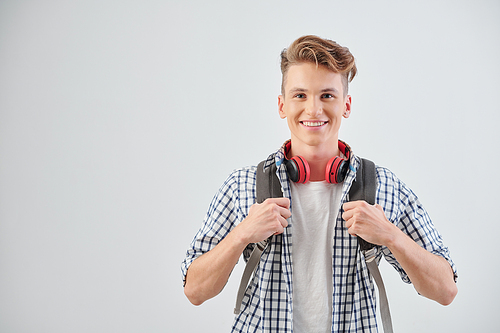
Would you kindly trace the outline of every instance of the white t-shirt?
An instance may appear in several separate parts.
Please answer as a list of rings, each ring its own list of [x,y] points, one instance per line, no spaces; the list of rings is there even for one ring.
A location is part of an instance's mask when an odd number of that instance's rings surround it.
[[[292,183],[292,235],[293,239],[292,254],[293,310],[293,322],[294,332],[299,333],[305,332],[310,333],[331,332],[332,318],[333,276],[332,267],[333,233],[340,204],[342,189],[342,184],[331,184],[324,182],[309,182],[305,184]]]

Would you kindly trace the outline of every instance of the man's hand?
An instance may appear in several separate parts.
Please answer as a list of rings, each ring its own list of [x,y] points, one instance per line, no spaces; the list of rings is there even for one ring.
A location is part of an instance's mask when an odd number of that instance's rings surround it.
[[[394,239],[395,233],[402,232],[387,219],[381,206],[377,204],[371,205],[364,201],[351,201],[353,202],[348,202],[343,205],[344,212],[342,217],[346,222],[349,234],[356,235],[373,244],[387,246],[390,241]]]
[[[381,206],[377,205],[371,205],[363,201],[346,202],[343,206],[344,212],[342,216],[351,235],[356,235],[373,244],[386,246],[392,253],[408,275],[416,290],[422,295],[434,300],[443,305],[447,305],[451,303],[457,294],[457,289],[454,279],[453,271],[448,263],[444,258],[429,252],[420,246],[387,219]]]
[[[284,228],[288,226],[287,219],[291,216],[290,207],[290,202],[288,198],[269,198],[260,204],[255,204],[251,206],[247,218],[237,226],[238,233],[241,234],[247,244],[260,242],[272,235],[280,234],[284,232]]]
[[[269,198],[261,204],[255,204],[250,208],[248,216],[240,223],[218,244],[214,248],[193,261],[187,272],[184,291],[189,300],[195,305],[199,305],[218,294],[226,284],[230,274],[243,251],[249,243],[256,243],[265,239],[274,234],[278,234],[283,233],[284,228],[288,226],[286,219],[291,216],[290,208],[290,202],[288,198]]]

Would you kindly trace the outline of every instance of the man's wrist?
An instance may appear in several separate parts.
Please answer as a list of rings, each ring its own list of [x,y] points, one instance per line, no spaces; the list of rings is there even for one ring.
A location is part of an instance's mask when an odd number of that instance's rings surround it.
[[[227,238],[229,237],[229,241],[231,241],[232,245],[233,246],[239,249],[243,249],[241,250],[242,252],[251,241],[248,238],[244,229],[244,225],[241,224],[244,222],[242,222],[236,226],[230,233]]]
[[[392,252],[396,251],[400,251],[405,248],[405,246],[406,242],[411,239],[398,228],[398,227],[391,223],[391,231],[386,241],[386,244],[382,244],[385,246]]]

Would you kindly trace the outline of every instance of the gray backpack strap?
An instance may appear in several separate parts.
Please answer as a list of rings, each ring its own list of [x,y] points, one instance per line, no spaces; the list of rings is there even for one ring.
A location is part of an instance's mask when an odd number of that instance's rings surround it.
[[[377,285],[379,293],[379,297],[380,311],[382,322],[384,330],[384,333],[393,333],[392,321],[386,292],[382,277],[379,270],[377,263],[375,259],[375,251],[373,255],[370,259],[365,256],[366,264]],[[375,249],[369,251],[373,251]]]
[[[372,244],[358,237],[361,252],[363,253],[369,272],[373,277],[377,285],[379,293],[380,310],[383,327],[385,333],[393,333],[392,323],[389,306],[384,284],[375,258],[377,253],[377,249],[374,244]],[[361,163],[357,171],[355,180],[349,192],[349,201],[364,200],[373,205],[376,201],[376,171],[375,164],[371,161],[365,159],[361,159]]]
[[[282,189],[281,184],[276,174],[277,169],[276,164],[273,164],[265,170],[264,167],[265,161],[261,161],[257,167],[256,189],[257,203],[262,203],[268,198],[272,198],[283,197]]]
[[[351,187],[349,193],[349,201],[365,200],[367,202],[372,205],[374,205],[376,200],[376,172],[375,165],[372,161],[361,158],[361,162],[359,166],[356,174],[356,178]],[[369,250],[375,246],[375,245],[368,242],[359,237],[358,236],[358,241],[360,245],[361,250],[365,251]]]
[[[276,165],[272,164],[267,170],[264,170],[264,165],[265,161],[262,161],[257,167],[256,189],[257,203],[263,203],[267,198],[274,197],[282,197],[283,195],[280,182],[276,174]],[[247,262],[239,287],[235,306],[234,310],[234,314],[239,314],[241,310],[241,306],[244,295],[251,277],[255,270],[260,260],[261,255],[271,240],[272,236],[262,241],[258,243],[256,243]]]

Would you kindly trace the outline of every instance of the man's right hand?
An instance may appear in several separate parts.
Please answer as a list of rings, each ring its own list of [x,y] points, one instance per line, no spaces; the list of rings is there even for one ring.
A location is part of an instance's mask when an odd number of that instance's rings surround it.
[[[281,234],[288,225],[287,219],[291,216],[290,207],[290,200],[287,198],[269,198],[260,204],[255,204],[250,207],[248,216],[236,228],[247,244],[252,243],[257,243],[271,236],[272,235]]]
[[[195,305],[199,305],[218,294],[222,290],[228,279],[230,274],[243,251],[249,243],[257,243],[267,238],[272,235],[283,233],[284,228],[288,226],[287,218],[291,216],[289,199],[285,198],[269,198],[261,204],[255,204],[251,206],[247,217],[240,223],[218,244],[214,248],[193,261],[187,272],[184,291],[189,300]]]

